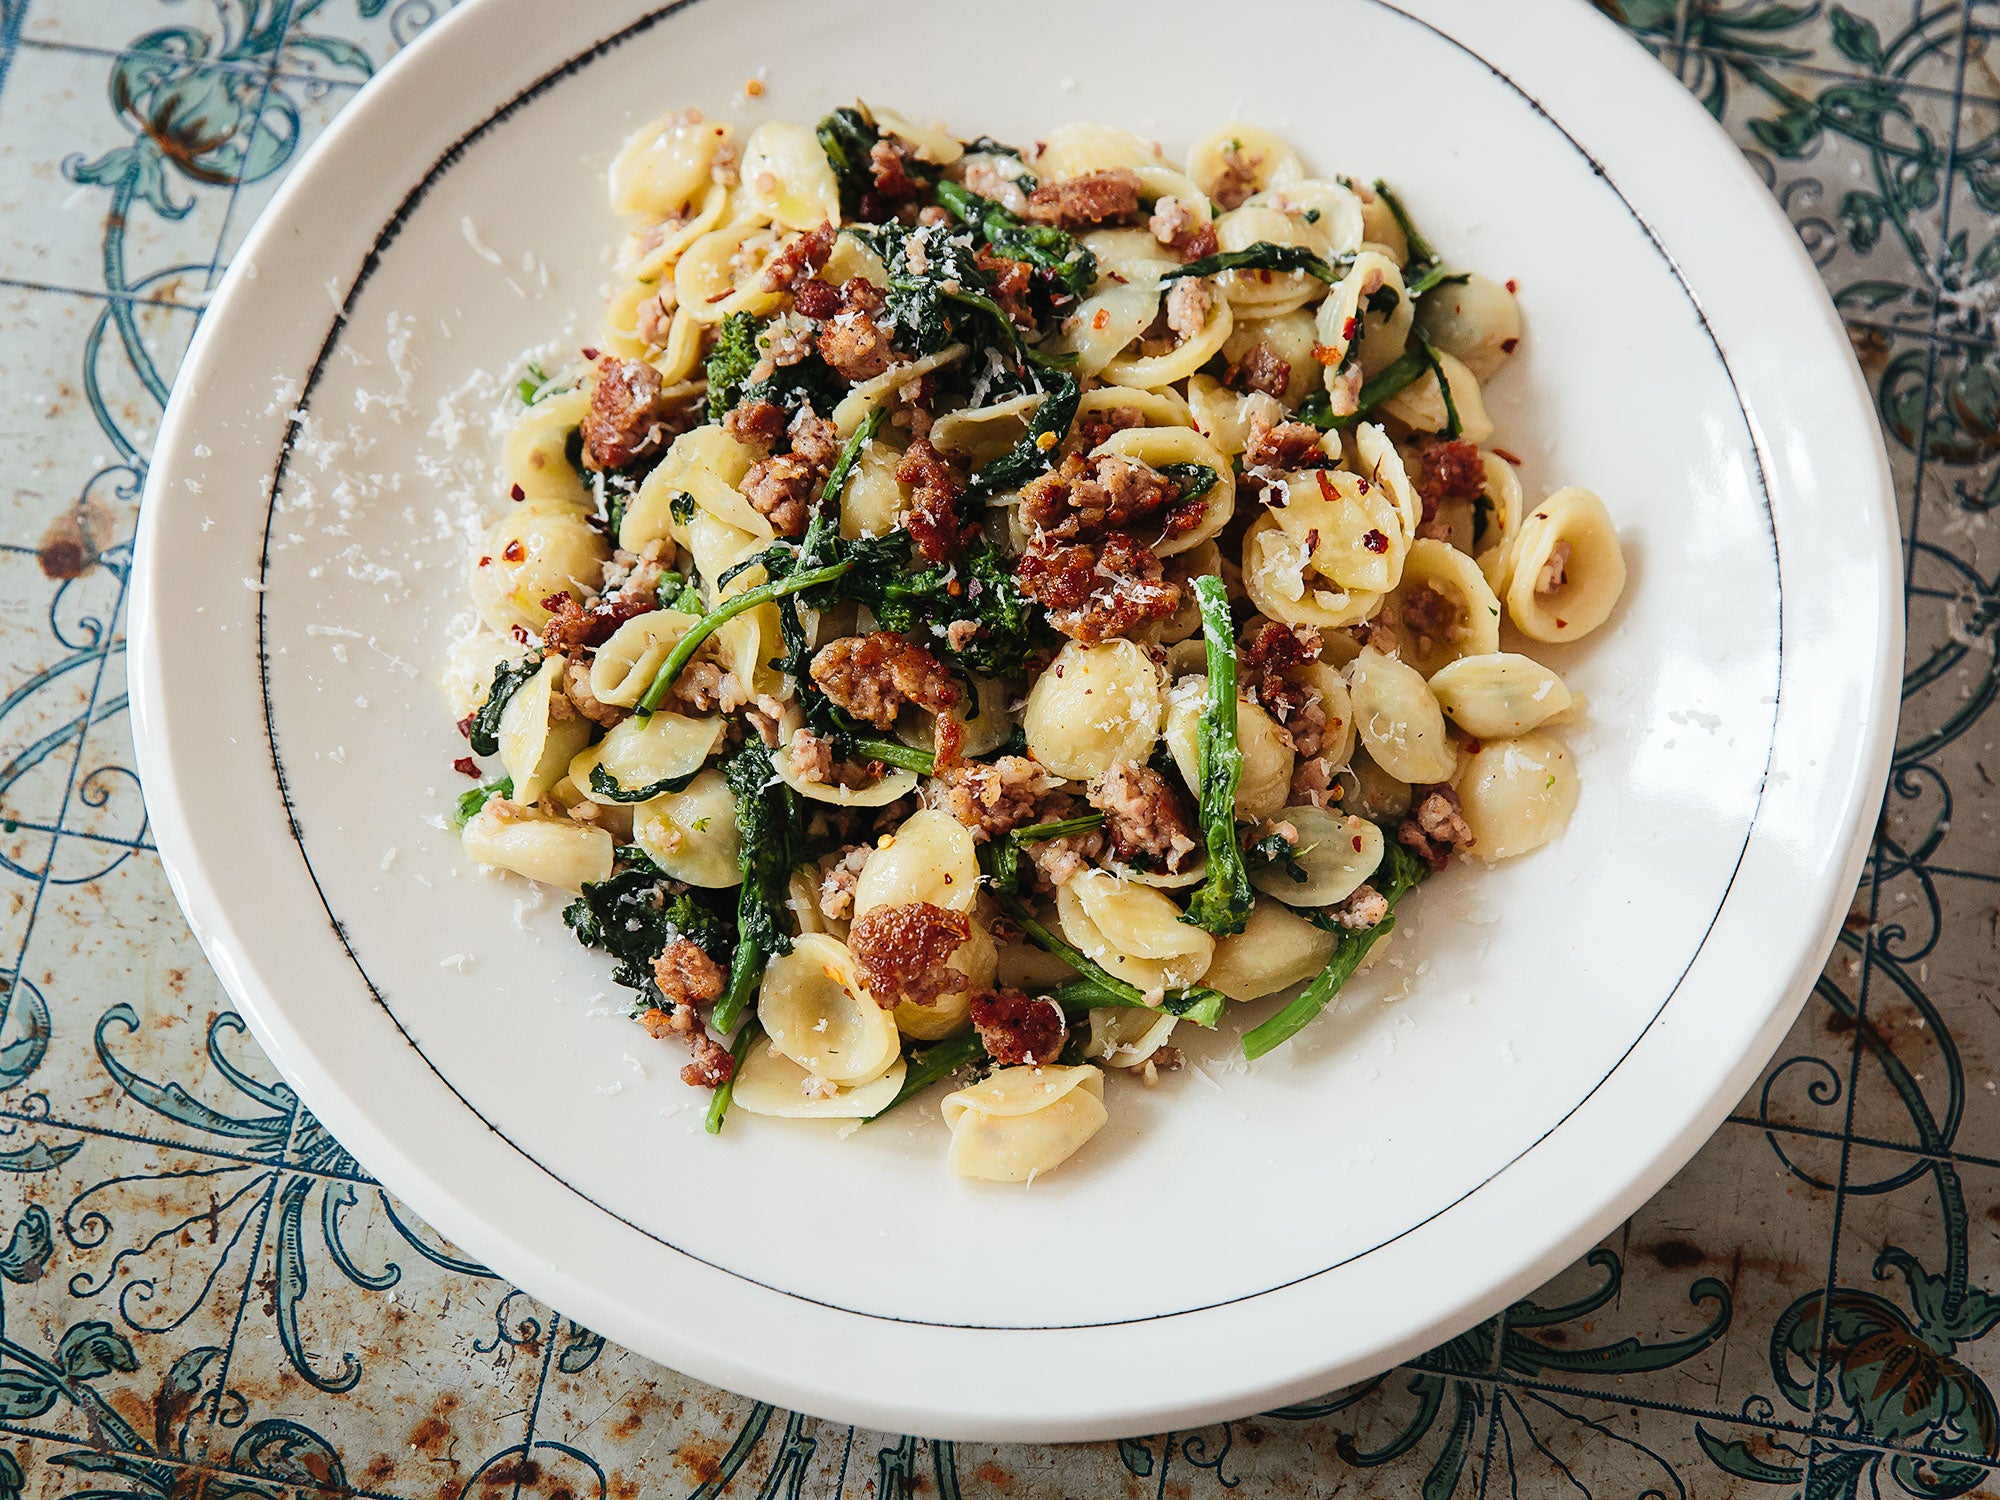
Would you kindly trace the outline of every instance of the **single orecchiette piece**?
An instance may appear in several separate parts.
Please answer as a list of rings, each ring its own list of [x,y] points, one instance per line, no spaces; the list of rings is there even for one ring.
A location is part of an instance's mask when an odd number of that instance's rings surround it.
[[[1453,783],[1475,840],[1474,852],[1491,861],[1530,852],[1560,835],[1567,825],[1579,798],[1579,785],[1572,758],[1561,742],[1544,733],[1537,732],[1484,745],[1463,762]]]
[[[1008,1183],[1027,1181],[1067,1160],[1102,1127],[1108,1117],[1102,1100],[1104,1076],[1095,1067],[1018,1067],[1000,1068],[983,1081],[950,1094],[941,1102],[941,1113],[952,1134],[947,1164],[955,1175],[965,1178]]]

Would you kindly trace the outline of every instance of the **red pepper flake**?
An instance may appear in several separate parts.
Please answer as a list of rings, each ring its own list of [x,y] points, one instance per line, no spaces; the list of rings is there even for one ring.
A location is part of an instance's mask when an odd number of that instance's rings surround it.
[[[1559,617],[1555,621],[1555,622],[1559,628],[1567,629],[1567,621]]]
[[[1372,552],[1383,555],[1388,549],[1388,539],[1384,533],[1378,529],[1372,529],[1363,535],[1362,541],[1365,547]]]
[[[1522,466],[1523,460],[1506,448],[1495,446],[1492,450],[1495,454],[1511,465],[1517,467]]]
[[[525,627],[517,623],[510,627],[510,633],[519,644],[528,645],[532,643],[532,637]]]
[[[1107,308],[1100,307],[1093,315],[1091,327],[1096,331],[1101,331],[1109,325],[1109,313]]]
[[[481,777],[481,770],[476,761],[470,756],[464,756],[453,761],[453,769],[472,779],[477,780]]]
[[[1352,847],[1356,852],[1360,852],[1363,847],[1363,840],[1359,835],[1352,837]]]
[[[469,715],[457,721],[456,727],[461,736],[469,739],[474,721],[474,717]]]
[[[1344,321],[1342,333],[1343,338],[1351,342],[1354,337],[1359,326],[1359,316],[1350,316]]]
[[[1502,352],[1510,355],[1518,348],[1520,341],[1517,337],[1510,337],[1502,342],[1501,346]]]
[[[524,560],[526,555],[525,546],[519,538],[513,538],[508,541],[502,550],[502,557],[510,563],[518,563]]]
[[[482,568],[490,566],[493,560],[490,555],[482,555],[477,562],[477,566]]]
[[[1478,755],[1483,747],[1481,741],[1474,737],[1466,737],[1465,746],[1468,753],[1474,755]]]
[[[511,499],[516,502],[520,502],[525,500],[525,491],[521,485],[517,484],[512,485],[510,492]]]
[[[1518,284],[1517,280],[1511,278],[1505,283],[1507,291],[1511,294],[1516,294],[1518,291]]]
[[[1333,479],[1328,471],[1324,469],[1314,470],[1315,479],[1323,497],[1330,503],[1339,503],[1341,497]]]
[[[594,362],[600,357],[600,351],[593,347],[586,347],[581,350],[582,357],[587,361]]]
[[[1338,365],[1343,357],[1341,352],[1333,347],[1315,342],[1311,348],[1311,355],[1316,362],[1325,367],[1332,368]]]
[[[1271,284],[1274,280],[1274,275],[1269,269],[1261,269],[1258,273],[1263,283],[1267,285]]]

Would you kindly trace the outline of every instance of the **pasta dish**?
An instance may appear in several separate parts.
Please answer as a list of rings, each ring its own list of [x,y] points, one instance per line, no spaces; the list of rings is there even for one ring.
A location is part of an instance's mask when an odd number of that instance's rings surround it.
[[[709,1091],[708,1130],[739,1114],[868,1122],[938,1089],[954,1174],[1023,1183],[1071,1158],[1103,1125],[1116,1087],[1157,1087],[1188,1066],[1189,1036],[1239,1024],[1243,1056],[1259,1059],[1307,1027],[1384,944],[1412,890],[1454,859],[1526,855],[1563,832],[1580,784],[1558,726],[1581,706],[1532,649],[1582,639],[1612,616],[1626,573],[1607,507],[1585,488],[1531,497],[1481,398],[1524,337],[1515,286],[1453,267],[1386,184],[1312,175],[1282,139],[1243,123],[1208,136],[1179,165],[1129,130],[1073,123],[1019,147],[860,106],[748,133],[684,110],[637,131],[609,168],[611,205],[628,220],[599,334],[560,369],[525,368],[489,530],[469,560],[470,626],[451,647],[467,790],[454,817],[470,859],[570,893],[565,923],[610,962],[644,1031],[688,1050],[682,1079]]]

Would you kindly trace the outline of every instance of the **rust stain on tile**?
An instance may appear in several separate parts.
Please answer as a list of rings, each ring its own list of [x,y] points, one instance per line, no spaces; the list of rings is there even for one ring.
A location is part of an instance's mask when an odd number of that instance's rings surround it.
[[[102,553],[115,541],[116,517],[108,505],[94,497],[88,497],[57,515],[44,532],[37,548],[37,560],[45,576],[53,580],[67,580],[80,577],[96,566]]]

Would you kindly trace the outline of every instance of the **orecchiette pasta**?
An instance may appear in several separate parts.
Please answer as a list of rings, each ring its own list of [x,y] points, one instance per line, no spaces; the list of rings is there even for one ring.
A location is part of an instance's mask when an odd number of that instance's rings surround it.
[[[942,1100],[941,1111],[952,1135],[947,1164],[959,1177],[1007,1183],[1028,1181],[1068,1160],[1108,1119],[1103,1099],[1103,1076],[1095,1067],[1002,1068],[980,1083],[956,1091]]]
[[[1522,633],[1540,641],[1567,642],[1588,634],[1606,622],[1624,588],[1626,569],[1617,534],[1602,499],[1586,489],[1568,488],[1553,494],[1525,518],[1510,549],[1509,578],[1505,596],[1509,617]]]
[[[1545,733],[1536,732],[1486,745],[1464,760],[1454,784],[1474,837],[1474,850],[1487,859],[1509,858],[1534,850],[1560,835],[1570,819],[1579,796],[1579,785],[1571,756],[1561,743]]]
[[[1131,641],[1116,641],[1090,647],[1074,641],[1060,651],[1053,665],[1036,680],[1025,705],[1023,721],[1028,747],[1037,761],[1058,775],[1084,781],[1120,762],[1144,762],[1159,736],[1165,703],[1158,671],[1143,649]]]
[[[764,972],[757,1001],[757,1016],[776,1049],[801,1068],[829,1084],[855,1088],[884,1076],[900,1061],[900,1040],[893,1018],[863,989],[854,960],[845,945],[825,934],[803,934],[794,940],[791,952],[773,957]]]
[[[610,958],[648,1032],[692,1051],[681,1079],[712,1090],[710,1131],[728,1114],[868,1121],[968,1064],[984,1075],[940,1100],[958,1176],[1019,1184],[1060,1165],[1106,1122],[1106,1076],[1170,1088],[1235,1002],[1257,1002],[1239,1046],[1253,1060],[1295,1034],[1379,954],[1410,890],[1453,858],[1525,855],[1563,832],[1579,796],[1572,756],[1547,726],[1581,712],[1564,679],[1512,645],[1577,640],[1611,617],[1626,577],[1610,507],[1581,488],[1523,504],[1521,461],[1495,443],[1485,392],[1524,338],[1513,287],[1455,269],[1386,186],[1311,175],[1287,142],[1247,122],[1198,141],[1179,168],[1144,136],[1110,124],[1059,125],[1026,152],[863,103],[806,123],[767,119],[747,134],[687,110],[638,130],[609,167],[610,202],[625,218],[587,350],[526,365],[442,682],[481,783],[457,796],[453,819],[470,860],[571,892],[563,923]]]

